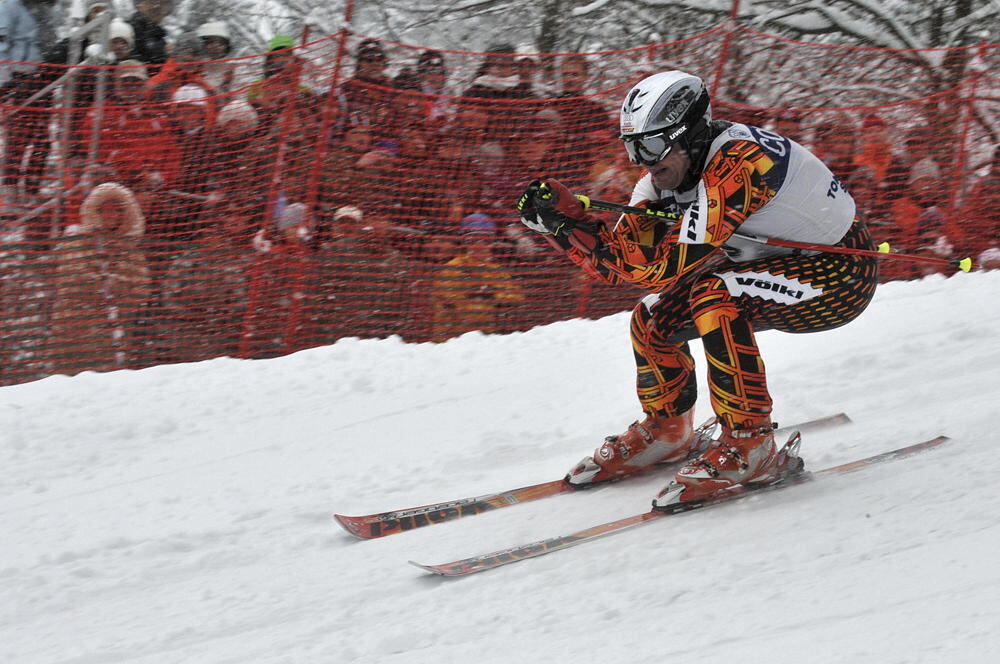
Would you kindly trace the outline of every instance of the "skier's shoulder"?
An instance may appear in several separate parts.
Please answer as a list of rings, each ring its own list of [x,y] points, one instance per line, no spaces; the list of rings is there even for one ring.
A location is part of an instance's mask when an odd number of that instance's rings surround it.
[[[709,159],[723,152],[729,155],[734,152],[739,153],[751,153],[761,148],[761,138],[780,136],[755,126],[738,123],[714,121],[712,125],[712,138],[708,149]]]

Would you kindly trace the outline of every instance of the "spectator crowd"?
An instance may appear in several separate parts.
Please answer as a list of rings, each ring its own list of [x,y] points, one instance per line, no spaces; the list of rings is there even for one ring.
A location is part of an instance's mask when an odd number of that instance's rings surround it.
[[[442,340],[469,330],[503,332],[583,313],[606,313],[633,296],[625,292],[587,312],[576,304],[592,287],[512,219],[511,206],[527,180],[550,176],[594,197],[626,202],[637,174],[616,141],[618,89],[600,92],[589,57],[576,54],[543,58],[510,44],[494,44],[467,81],[449,70],[450,54],[428,49],[391,63],[385,43],[367,38],[352,46],[341,83],[326,89],[293,37],[276,34],[262,58],[233,58],[230,25],[214,18],[171,40],[162,24],[174,7],[170,0],[135,0],[132,17],[111,19],[76,44],[54,37],[50,0],[1,0],[0,24],[0,110],[4,114],[0,190],[3,243],[36,249],[0,254],[0,319],[19,322],[0,331],[0,368],[34,357],[47,372],[136,366],[221,355],[268,356],[349,336]],[[941,198],[948,167],[923,148],[936,138],[919,124],[896,130],[875,112],[833,122],[790,110],[775,116],[718,110],[718,117],[770,127],[812,147],[849,187],[876,235],[899,250],[946,256],[999,253],[997,151],[972,189],[959,200]],[[20,333],[20,324],[40,317],[49,322],[48,353],[38,353],[37,330]],[[911,263],[885,264],[884,279],[921,276]],[[86,24],[112,9],[105,0],[86,0]],[[52,310],[41,316],[34,292],[44,292]]]

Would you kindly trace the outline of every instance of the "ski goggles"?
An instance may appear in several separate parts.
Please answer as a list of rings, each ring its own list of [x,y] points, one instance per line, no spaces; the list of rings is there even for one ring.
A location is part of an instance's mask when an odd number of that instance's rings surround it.
[[[653,166],[660,162],[672,151],[676,144],[676,138],[684,132],[678,133],[675,127],[671,132],[675,138],[670,138],[666,129],[657,133],[631,137],[622,137],[625,148],[632,163],[648,166]]]

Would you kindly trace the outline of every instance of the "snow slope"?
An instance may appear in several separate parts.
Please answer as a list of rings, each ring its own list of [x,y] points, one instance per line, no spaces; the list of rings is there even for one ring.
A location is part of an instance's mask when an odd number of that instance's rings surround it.
[[[411,558],[432,564],[567,532],[645,509],[667,475],[524,505],[377,541],[358,542],[340,531],[329,515],[399,508],[553,479],[638,415],[625,313],[597,321],[571,321],[501,338],[471,334],[438,346],[354,340],[269,361],[220,360],[113,374],[58,377],[0,390],[0,662],[93,664],[106,662],[311,663],[689,662],[856,663],[992,661],[1000,644],[1000,468],[996,414],[1000,406],[1000,271],[886,285],[863,318],[839,330],[809,335],[761,334],[779,423],[846,410],[856,424],[805,436],[803,452],[809,466],[821,467],[946,433],[955,440],[946,447],[908,460],[657,522],[608,539],[465,579],[439,580],[405,564]],[[707,396],[697,417],[709,416]]]

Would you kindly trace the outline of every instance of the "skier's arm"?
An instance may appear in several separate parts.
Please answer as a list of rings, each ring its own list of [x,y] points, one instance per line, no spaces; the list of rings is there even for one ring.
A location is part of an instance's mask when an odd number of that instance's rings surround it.
[[[758,145],[749,141],[735,141],[724,146],[706,165],[698,189],[698,196],[677,223],[645,215],[623,215],[612,230],[590,220],[580,202],[560,182],[532,183],[538,187],[545,186],[547,198],[538,200],[538,190],[528,189],[518,204],[525,225],[543,234],[572,260],[590,274],[612,284],[630,283],[659,291],[718,256],[718,250],[750,215],[769,201],[775,193],[776,184],[770,182],[773,163]],[[643,208],[651,204],[646,200],[636,205]]]
[[[659,281],[668,270],[679,270],[677,260],[694,262],[699,258],[712,252],[711,246],[702,250],[686,247],[680,249],[671,256],[667,254],[671,225],[652,218],[638,215],[624,215],[614,229],[610,230],[590,218],[582,204],[566,187],[556,180],[532,182],[519,200],[517,206],[523,223],[529,228],[545,236],[549,242],[592,276],[614,285],[628,283],[651,287]]]
[[[616,228],[616,236],[608,241],[608,251],[621,261],[620,266],[628,270],[625,280],[648,289],[663,290],[688,274],[721,257],[720,249],[750,215],[757,211],[775,195],[778,185],[774,180],[777,176],[773,169],[774,164],[758,144],[748,141],[734,141],[723,146],[705,166],[701,179],[696,186],[696,196],[679,221],[666,232],[658,228],[667,224],[655,218],[636,215],[624,215]]]
[[[593,222],[583,209],[583,205],[560,182],[532,183],[518,202],[522,222],[531,229],[544,235],[547,240],[590,275],[613,285],[633,284],[652,289],[658,288],[674,276],[694,269],[715,252],[715,248],[708,245],[677,245],[673,231],[673,224],[643,215],[624,215],[613,229],[608,229],[602,224]]]
[[[715,248],[708,245],[677,244],[673,224],[642,215],[624,215],[612,230],[600,225],[590,228],[578,226],[569,234],[548,236],[549,241],[566,253],[568,258],[593,276],[613,285],[632,284],[651,289],[657,289],[668,284],[669,279],[695,268],[715,253]]]

